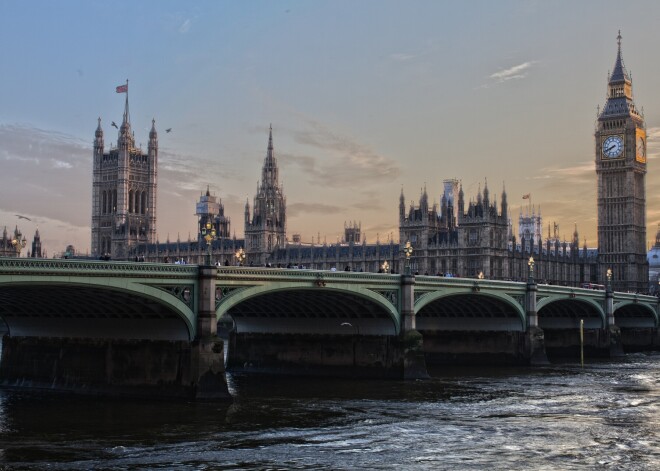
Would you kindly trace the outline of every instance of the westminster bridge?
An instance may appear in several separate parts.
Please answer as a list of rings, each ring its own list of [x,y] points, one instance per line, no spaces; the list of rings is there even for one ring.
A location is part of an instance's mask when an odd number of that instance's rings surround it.
[[[425,377],[427,363],[452,364],[471,363],[536,364],[558,355],[578,357],[581,344],[587,356],[614,356],[624,352],[660,348],[658,298],[643,295],[537,284],[531,277],[526,283],[478,279],[268,268],[228,267],[124,262],[1,258],[0,263],[0,315],[5,325],[0,372],[0,382],[6,386],[43,387],[84,393],[184,397],[213,400],[228,399],[224,367],[252,371],[410,378]],[[218,333],[228,342],[226,356],[224,344]]]

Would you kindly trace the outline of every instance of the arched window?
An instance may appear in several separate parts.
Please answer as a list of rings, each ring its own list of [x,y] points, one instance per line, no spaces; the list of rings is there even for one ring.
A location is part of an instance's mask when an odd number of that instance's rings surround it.
[[[106,191],[103,191],[102,194],[101,214],[106,214],[107,212],[107,195]]]
[[[113,190],[112,205],[112,212],[115,213],[116,213],[117,205],[117,189]]]
[[[133,190],[130,190],[129,193],[129,210],[128,208],[129,213],[133,213],[134,206],[133,204],[134,198],[134,194]]]

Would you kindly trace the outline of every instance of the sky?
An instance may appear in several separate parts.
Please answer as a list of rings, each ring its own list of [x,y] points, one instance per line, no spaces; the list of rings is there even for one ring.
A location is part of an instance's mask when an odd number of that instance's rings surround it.
[[[92,145],[98,117],[102,119],[106,148],[118,138],[111,121],[121,122],[125,97],[114,90],[128,79],[131,120],[137,141],[146,149],[152,117],[159,132],[157,227],[159,241],[196,238],[195,202],[207,187],[222,200],[236,236],[242,238],[244,202],[253,202],[272,124],[275,150],[287,203],[287,234],[300,233],[303,241],[335,241],[343,235],[344,223],[358,221],[368,242],[398,240],[398,202],[402,188],[408,207],[426,185],[430,201],[440,202],[443,179],[461,179],[467,199],[474,198],[487,179],[490,195],[499,201],[505,184],[515,229],[526,192],[547,226],[557,222],[560,236],[570,240],[575,225],[590,247],[597,246],[596,184],[594,131],[597,108],[606,102],[607,76],[616,59],[617,35],[621,29],[623,58],[632,78],[636,106],[644,109],[648,135],[647,240],[653,243],[660,218],[660,107],[658,46],[660,42],[660,1],[389,1],[383,0],[341,1],[0,1],[0,226],[19,227],[30,239],[38,227],[48,257],[73,244],[80,254],[90,249],[92,170]]]

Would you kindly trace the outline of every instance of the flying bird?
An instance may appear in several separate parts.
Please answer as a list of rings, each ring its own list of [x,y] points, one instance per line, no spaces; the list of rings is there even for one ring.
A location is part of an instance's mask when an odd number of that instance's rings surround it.
[[[118,129],[118,127],[114,121],[112,121],[111,126],[112,126]]]
[[[172,130],[172,128],[168,128],[167,130],[166,128],[166,133],[170,133]]]
[[[19,218],[20,219],[25,219],[29,221],[31,221],[31,219],[27,217],[22,215],[16,214],[15,216]]]

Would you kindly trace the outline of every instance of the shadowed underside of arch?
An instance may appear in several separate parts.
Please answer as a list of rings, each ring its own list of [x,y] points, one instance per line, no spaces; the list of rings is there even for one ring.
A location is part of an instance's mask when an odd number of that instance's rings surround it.
[[[538,312],[538,317],[539,327],[543,329],[575,329],[579,328],[581,319],[584,320],[584,329],[598,329],[603,328],[605,324],[605,320],[601,311],[595,306],[587,302],[576,299],[560,299],[549,303],[542,307]]]
[[[621,328],[655,328],[657,324],[657,320],[653,311],[647,306],[640,304],[630,303],[617,308],[614,313],[615,319],[615,324]]]
[[[330,290],[292,289],[269,292],[248,298],[229,308],[226,314],[233,318],[237,333],[295,333],[318,334],[368,335],[396,335],[396,322],[387,310],[373,301],[352,293]]]
[[[422,307],[416,315],[416,321],[417,329],[421,331],[427,330],[450,331],[524,331],[524,322],[516,307],[499,298],[471,293],[446,296],[437,299]]]
[[[165,340],[189,340],[191,335],[189,327],[180,314],[164,303],[141,294],[98,286],[80,285],[8,285],[0,287],[0,315],[7,325],[11,336],[48,337],[138,339]]]

